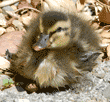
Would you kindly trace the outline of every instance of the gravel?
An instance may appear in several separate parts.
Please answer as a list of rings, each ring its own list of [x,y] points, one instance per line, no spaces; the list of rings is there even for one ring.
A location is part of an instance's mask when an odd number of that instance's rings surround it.
[[[79,83],[72,85],[73,89],[68,89],[64,91],[59,91],[52,93],[43,93],[45,92],[37,93],[33,93],[29,94],[24,90],[20,87],[17,86],[17,87],[14,86],[10,88],[6,89],[2,91],[0,91],[0,102],[110,102],[110,61],[106,61],[104,62],[100,62],[96,68],[95,67],[91,73],[89,73],[83,77],[80,78],[80,83]],[[21,90],[23,91],[18,91],[18,89]]]

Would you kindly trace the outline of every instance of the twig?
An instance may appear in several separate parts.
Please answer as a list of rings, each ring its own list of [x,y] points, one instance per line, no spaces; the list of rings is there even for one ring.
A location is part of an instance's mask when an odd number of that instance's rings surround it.
[[[21,10],[26,9],[30,9],[40,13],[42,12],[38,10],[31,7],[24,7],[22,8],[21,8],[15,11],[15,13]]]

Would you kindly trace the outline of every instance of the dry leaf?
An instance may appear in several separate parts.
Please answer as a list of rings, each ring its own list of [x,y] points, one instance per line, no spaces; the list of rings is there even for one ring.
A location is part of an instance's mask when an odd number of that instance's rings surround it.
[[[84,4],[86,0],[80,0],[80,3],[83,5]]]
[[[6,23],[7,27],[9,26],[13,26],[12,25],[13,20],[15,20],[15,17],[13,17],[6,22],[7,24]]]
[[[107,32],[107,30],[105,30],[99,35],[102,39],[106,38],[109,39],[110,37],[110,32]]]
[[[99,28],[99,24],[95,22],[91,25],[94,29],[98,29]]]
[[[103,39],[102,42],[102,44],[109,45],[110,43],[110,39]]]
[[[94,3],[96,1],[94,0],[77,0],[77,10],[80,11],[83,9],[86,3]]]
[[[108,5],[109,4],[109,0],[98,0],[101,2]]]
[[[102,28],[105,30],[110,30],[110,25],[106,25]]]
[[[102,10],[99,14],[99,21],[105,23],[110,24],[110,13],[108,9],[104,7],[103,8]]]
[[[76,12],[77,11],[75,5],[75,3],[71,0],[46,0],[44,1],[41,2],[42,7],[41,5],[42,9],[43,12],[50,10],[48,9],[53,10],[61,11],[68,12]]]
[[[28,15],[28,13],[24,14],[20,17],[20,21],[25,25],[28,26],[30,22],[31,19],[36,18],[37,18],[37,17],[39,13],[31,12],[30,10],[29,14],[31,15]]]
[[[92,3],[96,2],[96,0],[85,0],[86,3]]]
[[[30,7],[29,3],[25,0],[20,0],[20,1],[17,8],[19,8],[17,9],[21,8],[25,6],[26,7]]]
[[[39,4],[40,0],[31,0],[31,4],[35,9],[38,4]]]
[[[105,30],[100,34],[99,35],[100,37],[103,45],[109,45],[110,43],[110,32],[108,32]]]
[[[15,12],[17,9],[18,8],[14,5],[12,5],[11,7]]]
[[[80,4],[82,3],[78,0],[76,4],[77,6],[77,11],[81,11],[84,7],[84,4]]]
[[[101,34],[103,31],[103,29],[98,29],[94,31],[98,34]]]

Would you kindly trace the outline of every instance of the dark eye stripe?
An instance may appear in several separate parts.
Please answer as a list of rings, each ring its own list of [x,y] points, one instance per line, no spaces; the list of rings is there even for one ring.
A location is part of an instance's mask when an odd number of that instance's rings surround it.
[[[58,27],[60,28],[56,28],[58,29],[52,32],[50,32],[50,38],[54,33],[67,30],[69,28],[64,28]]]
[[[52,31],[54,32],[50,32],[50,35],[52,35],[58,31]]]

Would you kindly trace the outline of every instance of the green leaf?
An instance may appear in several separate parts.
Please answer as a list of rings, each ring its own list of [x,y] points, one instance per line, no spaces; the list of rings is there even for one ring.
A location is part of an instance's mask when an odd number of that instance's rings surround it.
[[[7,82],[8,84],[8,79],[3,79],[3,84],[4,86]]]
[[[4,86],[7,87],[10,85],[7,83],[6,82]]]
[[[9,79],[9,85],[10,85],[14,83],[12,79]]]

